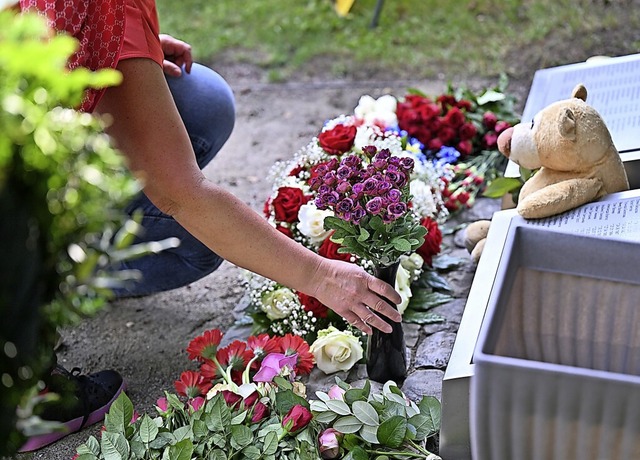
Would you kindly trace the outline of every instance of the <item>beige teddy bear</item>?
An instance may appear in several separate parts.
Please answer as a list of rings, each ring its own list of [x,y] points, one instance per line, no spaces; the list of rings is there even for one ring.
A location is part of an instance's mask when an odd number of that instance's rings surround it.
[[[600,198],[608,194],[629,189],[629,184],[624,167],[607,127],[598,112],[586,103],[587,91],[581,83],[573,90],[572,98],[556,102],[541,110],[531,122],[520,123],[502,132],[498,139],[498,150],[521,167],[538,171],[522,186],[517,207],[518,213],[527,219],[537,219],[556,215]],[[489,221],[478,221],[468,226],[465,235],[465,243],[475,261],[479,259],[488,230]]]

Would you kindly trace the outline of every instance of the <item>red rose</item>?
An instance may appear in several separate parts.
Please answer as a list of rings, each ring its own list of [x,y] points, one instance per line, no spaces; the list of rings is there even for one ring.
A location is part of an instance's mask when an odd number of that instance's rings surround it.
[[[495,126],[495,130],[497,134],[499,134],[510,127],[511,127],[511,124],[509,122],[503,121],[498,121]]]
[[[222,390],[222,392],[221,392],[226,403],[229,407],[233,407],[237,404],[242,400],[242,396],[239,395],[229,390]]]
[[[450,145],[454,140],[456,135],[456,131],[452,127],[444,125],[438,130],[438,137],[442,143],[442,144],[446,145]]]
[[[315,298],[307,295],[303,293],[298,293],[298,297],[300,301],[303,306],[305,311],[312,312],[315,317],[324,318],[326,317],[328,312],[328,308],[318,300]]]
[[[471,154],[473,150],[473,146],[470,140],[463,140],[456,146],[457,150],[463,155],[469,155]]]
[[[287,222],[292,223],[297,221],[300,207],[308,202],[313,197],[309,196],[305,196],[302,190],[296,187],[280,187],[276,196],[271,203],[274,209],[276,221]]]
[[[496,125],[497,121],[497,116],[492,112],[487,112],[483,113],[483,117],[482,122],[486,129],[489,130],[493,130]]]
[[[285,416],[282,421],[282,425],[288,433],[294,433],[301,430],[307,426],[313,417],[312,413],[308,409],[298,403],[297,405],[293,406]]]
[[[498,135],[493,131],[489,131],[491,132],[488,132],[484,135],[483,140],[484,148],[489,149],[494,149],[497,145],[497,139]]]
[[[318,254],[328,259],[341,260],[345,261],[350,262],[352,255],[348,253],[339,253],[338,249],[342,246],[330,240],[330,237],[327,237],[320,246],[318,250]]]
[[[290,171],[289,176],[295,177],[298,176],[299,173],[305,170],[304,166],[298,165],[295,167]]]
[[[462,126],[465,122],[465,115],[458,107],[454,107],[449,110],[445,116],[443,121],[447,124],[453,128],[458,128]]]
[[[258,401],[253,408],[252,412],[251,421],[253,423],[258,423],[269,415],[269,410],[267,406],[262,402]]]
[[[422,246],[416,251],[424,260],[425,264],[432,266],[432,258],[440,252],[442,240],[442,234],[437,222],[428,217],[424,217],[421,221],[421,225],[427,229],[427,235],[425,236],[425,240]]]
[[[320,146],[328,153],[334,155],[340,155],[350,150],[354,143],[357,130],[355,126],[346,126],[342,124],[338,124],[333,129],[325,131],[319,134],[318,138]]]
[[[459,132],[461,141],[472,139],[477,133],[477,130],[475,126],[471,123],[464,123],[460,128]]]

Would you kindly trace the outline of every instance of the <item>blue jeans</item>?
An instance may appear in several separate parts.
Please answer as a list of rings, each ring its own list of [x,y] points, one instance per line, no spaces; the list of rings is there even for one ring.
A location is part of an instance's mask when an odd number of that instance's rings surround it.
[[[142,192],[127,206],[126,211],[130,214],[137,210],[143,210],[142,228],[144,233],[135,239],[135,243],[157,241],[171,237],[177,237],[181,242],[178,247],[122,263],[117,269],[133,269],[141,272],[142,277],[140,281],[129,283],[127,287],[114,290],[115,297],[141,296],[185,286],[213,272],[222,262],[222,258],[213,252],[191,235],[171,217],[161,212]],[[231,134],[235,121],[235,102],[231,88],[221,76],[205,66],[194,64],[190,74],[184,73],[179,77],[166,77],[171,92],[188,133],[200,168],[204,168],[218,152]]]

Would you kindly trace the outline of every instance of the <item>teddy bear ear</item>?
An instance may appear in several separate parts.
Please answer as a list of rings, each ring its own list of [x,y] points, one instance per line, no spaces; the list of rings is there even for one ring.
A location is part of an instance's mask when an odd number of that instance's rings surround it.
[[[560,120],[559,127],[560,133],[564,138],[572,141],[576,139],[576,121],[575,116],[572,110],[568,108],[564,108],[560,115]]]
[[[587,96],[587,91],[586,87],[582,84],[578,84],[573,90],[572,93],[572,97],[580,99],[586,102]]]

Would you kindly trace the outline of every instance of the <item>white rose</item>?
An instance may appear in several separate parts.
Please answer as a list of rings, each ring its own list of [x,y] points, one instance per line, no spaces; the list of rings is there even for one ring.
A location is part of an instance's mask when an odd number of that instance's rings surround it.
[[[298,299],[295,293],[286,287],[281,287],[272,291],[270,290],[264,293],[261,298],[261,308],[267,315],[270,320],[274,320],[286,318],[294,306],[298,303]]]
[[[354,110],[354,114],[359,118],[364,119],[367,114],[375,110],[376,100],[372,97],[368,95],[364,95],[360,97],[358,104]]]
[[[301,206],[298,215],[299,222],[297,225],[298,230],[307,237],[314,243],[320,243],[326,239],[331,231],[324,230],[324,221],[325,217],[333,215],[333,212],[329,210],[319,210],[313,202],[310,202]]]
[[[353,335],[350,331],[341,331],[332,326],[318,332],[318,337],[311,346],[309,350],[313,353],[318,368],[327,374],[349,370],[363,357],[363,349],[358,338]]]
[[[364,120],[368,124],[379,124],[386,127],[395,126],[397,123],[397,116],[396,114],[397,102],[396,98],[390,95],[384,95],[376,100],[369,96],[362,96],[357,107],[355,108],[354,113],[357,117]]]
[[[396,291],[401,295],[402,301],[397,306],[398,311],[403,314],[407,307],[412,296],[411,287],[411,279],[410,272],[400,265],[397,272],[395,283],[395,287]]]

